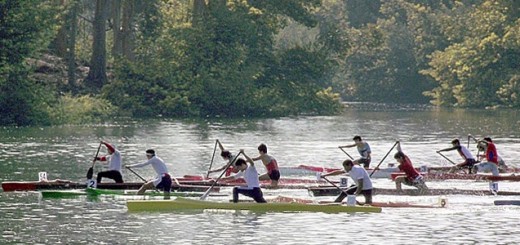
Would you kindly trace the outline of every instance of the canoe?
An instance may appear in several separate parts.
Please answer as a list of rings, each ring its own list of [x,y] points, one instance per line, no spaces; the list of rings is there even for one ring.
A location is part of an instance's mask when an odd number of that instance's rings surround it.
[[[87,187],[86,183],[82,183],[65,180],[55,180],[51,181],[10,181],[2,182],[1,186],[4,192],[19,191],[53,190],[57,190],[64,189],[62,190],[79,189],[86,189]],[[137,190],[142,186],[143,182],[128,182],[126,183],[101,183],[97,185],[97,189],[108,189],[131,190]],[[174,185],[172,186],[173,190],[178,191],[186,191],[205,192],[208,188],[207,184],[203,186],[197,185],[187,185],[181,184],[180,186]],[[211,191],[213,192],[217,192],[221,189],[218,187],[213,187]]]
[[[502,174],[498,176],[494,176],[490,174],[473,174],[451,173],[434,173],[430,172],[428,173],[421,173],[425,178],[427,180],[440,180],[453,179],[464,180],[487,181],[520,181],[520,175],[508,174],[506,175]],[[395,180],[396,177],[406,175],[402,172],[398,172],[396,173],[392,173],[391,176],[392,180]]]
[[[184,210],[197,210],[212,209],[235,210],[246,210],[254,212],[312,212],[335,213],[340,213],[344,212],[349,213],[361,212],[376,213],[380,213],[382,209],[381,207],[368,206],[348,206],[340,204],[308,204],[288,202],[289,203],[244,203],[240,202],[238,203],[220,202],[206,201],[182,198],[177,198],[170,200],[131,200],[127,201],[127,207],[129,212],[137,212],[141,211],[156,212],[168,212]]]
[[[471,195],[484,196],[495,195],[489,190],[479,190],[457,189],[456,188],[450,189],[429,189],[429,191],[425,193],[421,193],[416,189],[405,189],[401,192],[399,192],[395,189],[381,188],[373,188],[373,195],[408,195],[412,196],[425,195]],[[336,196],[340,194],[340,190],[335,187],[331,186],[321,187],[309,187],[308,190],[313,196]],[[496,195],[503,196],[520,196],[520,192],[506,191],[499,191]]]
[[[494,205],[516,205],[516,206],[520,205],[520,200],[495,200],[494,203]]]
[[[115,195],[134,196],[138,195],[136,190],[116,190],[102,189],[88,188],[84,190],[75,189],[77,190],[43,190],[40,192],[43,198],[74,198],[80,196],[91,196],[93,197],[103,195]],[[195,197],[199,197],[203,195],[203,192],[179,192],[175,191],[170,193],[170,196]],[[160,191],[155,191],[147,190],[144,195],[147,196],[164,196],[164,193]]]

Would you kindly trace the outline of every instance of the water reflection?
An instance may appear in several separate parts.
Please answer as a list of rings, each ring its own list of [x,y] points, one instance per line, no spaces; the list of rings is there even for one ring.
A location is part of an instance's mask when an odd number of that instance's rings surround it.
[[[37,180],[39,171],[47,171],[50,179],[66,179],[83,182],[100,139],[114,142],[123,154],[123,163],[130,164],[145,161],[144,150],[154,147],[175,176],[205,173],[210,163],[216,139],[220,139],[227,148],[233,151],[243,148],[251,155],[256,155],[258,143],[266,143],[271,154],[275,156],[282,167],[305,164],[337,168],[346,157],[336,146],[352,142],[353,135],[360,135],[370,143],[373,151],[373,164],[378,163],[398,139],[402,141],[403,147],[416,165],[450,165],[434,151],[450,146],[450,140],[458,136],[465,145],[468,133],[478,137],[491,136],[496,142],[499,153],[509,165],[517,166],[516,159],[520,158],[519,113],[513,110],[441,110],[429,107],[383,107],[362,104],[347,110],[342,116],[263,119],[174,120],[150,120],[142,121],[128,120],[100,125],[21,128],[0,128],[0,181],[13,180]],[[126,212],[126,198],[109,197],[93,200],[85,198],[63,199],[40,199],[36,193],[0,193],[1,243],[80,244],[265,244],[377,244],[385,243],[402,244],[432,244],[449,242],[459,244],[490,243],[516,243],[517,223],[515,218],[520,210],[516,207],[496,207],[492,205],[494,197],[450,196],[447,209],[384,209],[382,214],[265,213],[206,211],[163,214],[157,213],[130,214]],[[487,189],[487,182],[447,181],[432,183],[435,188],[465,188]],[[142,168],[138,174],[150,179],[155,174],[151,168]],[[517,190],[517,183],[500,183],[500,189]],[[376,180],[375,185],[391,188],[394,184],[388,180]],[[426,198],[400,199],[436,203],[437,197]],[[141,181],[129,172],[123,172],[126,181]],[[450,151],[446,156],[458,162],[461,157]],[[223,161],[217,154],[212,166],[221,166]],[[394,159],[390,156],[384,161],[383,166]],[[355,150],[349,149],[352,156],[358,155]],[[96,173],[104,167],[97,164]],[[392,197],[378,197],[393,201]],[[476,150],[472,144],[470,148],[475,154]]]

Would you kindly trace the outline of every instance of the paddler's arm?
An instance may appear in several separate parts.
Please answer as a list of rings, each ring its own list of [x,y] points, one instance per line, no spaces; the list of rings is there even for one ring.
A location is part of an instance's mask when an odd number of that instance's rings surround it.
[[[437,153],[445,151],[449,151],[457,149],[456,145],[455,147],[453,147],[442,149],[437,151]]]
[[[137,168],[145,166],[151,163],[150,161],[147,161],[143,163],[135,164],[125,165],[126,168]]]
[[[330,172],[326,174],[321,175],[321,177],[333,176],[347,173],[344,171],[346,170],[337,170]]]
[[[356,179],[357,184],[357,188],[355,194],[355,195],[359,195],[363,189],[363,180],[362,178],[357,180]]]
[[[396,148],[398,152],[402,152],[401,145],[400,146],[400,141],[397,141],[397,147]]]
[[[247,163],[248,161],[250,165],[253,166],[254,166],[254,162],[253,159],[252,159],[245,153],[243,149],[240,149],[240,153],[242,153],[246,159]]]
[[[356,146],[355,142],[354,144],[347,145],[341,146],[338,147],[340,148],[350,148]]]

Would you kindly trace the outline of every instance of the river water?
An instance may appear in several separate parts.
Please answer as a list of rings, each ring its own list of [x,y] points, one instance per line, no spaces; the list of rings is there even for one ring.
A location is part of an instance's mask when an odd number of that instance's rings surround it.
[[[250,155],[257,156],[256,146],[261,143],[267,144],[269,153],[276,157],[280,166],[295,166],[303,164],[338,168],[346,157],[336,146],[350,144],[354,135],[361,135],[372,147],[373,165],[380,162],[397,140],[401,140],[403,149],[416,165],[441,166],[450,164],[434,151],[450,146],[450,141],[457,137],[466,146],[468,133],[478,137],[491,136],[496,143],[499,153],[508,165],[518,167],[520,143],[520,114],[512,110],[442,110],[425,107],[384,106],[359,104],[348,107],[342,115],[327,117],[292,117],[272,119],[164,120],[124,120],[96,125],[21,128],[5,127],[0,129],[0,181],[38,180],[38,172],[46,171],[49,179],[85,180],[85,175],[101,139],[113,142],[122,153],[124,165],[145,161],[145,149],[152,148],[166,161],[171,173],[176,176],[205,173],[210,164],[216,138],[233,151],[243,148]],[[0,244],[447,244],[518,244],[518,215],[520,208],[513,206],[493,206],[493,199],[520,199],[519,197],[447,195],[448,204],[446,208],[427,209],[409,208],[384,208],[381,214],[264,213],[209,211],[169,213],[127,213],[125,197],[104,197],[94,201],[85,198],[65,199],[42,199],[37,192],[0,193]],[[439,181],[427,183],[432,188],[464,188],[486,190],[489,183],[470,181]],[[374,196],[374,201],[403,201],[424,204],[437,204],[440,196]],[[310,199],[331,200],[335,197],[310,197],[305,190],[287,191],[266,191],[266,196],[284,194]],[[512,182],[500,182],[500,190],[520,191],[520,184]],[[388,179],[373,179],[376,187],[392,188],[394,184]],[[149,167],[135,170],[148,179],[154,175],[153,170]],[[124,171],[125,181],[140,181],[134,174]],[[444,154],[457,163],[461,159],[454,152]],[[223,162],[218,151],[213,166],[221,166]],[[393,150],[382,165],[392,162]],[[351,148],[346,151],[357,158],[355,150]],[[476,154],[475,144],[471,143],[469,148]],[[99,163],[95,171],[103,170]]]

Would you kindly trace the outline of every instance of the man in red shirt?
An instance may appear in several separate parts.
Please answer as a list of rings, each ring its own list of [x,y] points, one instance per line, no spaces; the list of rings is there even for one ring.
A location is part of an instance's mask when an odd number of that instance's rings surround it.
[[[478,145],[479,147],[484,149],[485,151],[485,155],[481,155],[480,157],[484,157],[486,158],[486,162],[482,162],[474,166],[473,172],[477,174],[477,171],[491,171],[493,176],[498,176],[499,174],[498,163],[498,156],[495,145],[494,144],[491,140],[490,138],[484,138],[484,140],[479,141]]]
[[[414,168],[412,163],[408,156],[403,153],[400,146],[400,142],[398,142],[397,148],[398,152],[393,156],[399,164],[398,168],[405,173],[405,176],[398,176],[395,180],[396,184],[396,188],[398,191],[402,191],[402,184],[418,188],[420,193],[427,193],[428,189],[425,183],[422,175]]]

